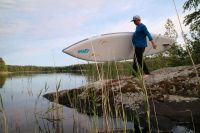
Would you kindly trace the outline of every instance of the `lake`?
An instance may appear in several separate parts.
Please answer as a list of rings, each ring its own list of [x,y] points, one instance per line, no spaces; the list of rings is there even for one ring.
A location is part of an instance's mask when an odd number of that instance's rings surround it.
[[[25,133],[46,132],[69,133],[76,133],[95,132],[97,126],[99,131],[103,130],[104,125],[103,122],[104,121],[102,117],[92,116],[94,117],[87,116],[86,114],[82,114],[78,112],[74,109],[54,103],[49,102],[49,101],[41,96],[45,94],[51,92],[55,92],[56,88],[60,90],[71,89],[79,87],[84,85],[90,83],[90,82],[86,76],[80,74],[64,73],[53,73],[49,74],[26,74],[16,75],[0,76],[0,92],[2,100],[4,113],[7,119],[1,118],[0,132],[4,132],[5,125],[4,122],[8,123],[6,124],[8,132]],[[118,129],[122,129],[124,124],[121,120],[113,117],[110,121],[112,126]],[[128,121],[126,129],[132,129],[133,123]]]

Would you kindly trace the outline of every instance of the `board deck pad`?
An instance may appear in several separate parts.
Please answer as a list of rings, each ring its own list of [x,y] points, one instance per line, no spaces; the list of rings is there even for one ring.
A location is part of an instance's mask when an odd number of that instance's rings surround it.
[[[132,43],[132,38],[133,32],[119,32],[117,33],[104,34],[97,36],[91,37],[78,42],[64,49],[63,48],[63,52],[77,58],[89,61],[101,62],[108,61],[117,61],[133,59],[134,53],[134,46]],[[150,42],[147,38],[148,45],[145,50],[144,55],[145,56],[147,56],[163,52],[167,50],[171,47],[174,42],[173,38],[169,38],[161,35],[152,34],[153,38],[154,39],[157,46],[158,47],[154,50]]]

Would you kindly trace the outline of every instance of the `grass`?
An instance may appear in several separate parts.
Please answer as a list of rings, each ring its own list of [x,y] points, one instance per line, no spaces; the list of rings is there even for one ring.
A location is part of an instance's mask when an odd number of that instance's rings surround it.
[[[35,131],[44,132],[52,132],[53,129],[55,133],[56,132],[59,132],[63,130],[63,127],[59,124],[62,123],[64,118],[63,115],[63,106],[59,105],[59,99],[58,101],[59,94],[58,92],[60,88],[61,83],[61,79],[57,84],[56,82],[56,92],[55,103],[50,103],[48,109],[45,111],[38,111],[38,103],[40,99],[42,94],[48,91],[49,87],[48,87],[47,83],[45,83],[45,87],[42,89],[40,91],[35,102],[34,115],[35,113],[35,127],[36,127]],[[48,125],[51,124],[53,125]]]
[[[0,95],[0,113],[2,114],[3,118],[4,128],[3,132],[6,133],[8,133],[8,126],[6,114],[4,110],[3,102],[1,94]]]
[[[126,126],[127,122],[125,110],[124,109],[122,95],[120,81],[119,84],[121,99],[121,108],[117,107],[115,107],[115,111],[114,111],[116,115],[114,117],[111,110],[108,91],[104,91],[107,89],[102,87],[104,87],[102,83],[101,87],[102,86],[101,92],[102,102],[103,117],[105,118],[104,121],[105,126],[104,128],[104,132],[107,132],[112,128],[108,125],[110,125],[109,118],[116,117],[118,117],[122,119],[124,129],[122,130],[125,132],[127,131]],[[114,77],[114,79],[116,75],[116,79],[119,80],[121,79],[120,76],[123,77],[127,75],[125,75],[119,74],[119,70],[118,67],[117,62],[114,62],[114,67],[115,67],[114,71],[113,68],[112,63],[108,62],[106,63],[108,64],[102,63],[101,65],[96,63],[96,69],[98,75],[98,79],[101,81],[103,81],[105,79],[109,79],[109,77]],[[143,73],[139,73],[137,77],[139,80],[143,89],[143,92],[146,103],[147,117],[148,122],[149,132],[151,132],[150,119],[150,109],[149,105],[148,96],[143,77]],[[95,99],[96,101],[97,94],[93,94],[93,111],[94,113],[92,114],[96,115],[96,107],[94,103],[96,102]],[[134,117],[138,119],[136,119],[139,126],[140,131],[142,131],[140,125],[139,116],[136,112]],[[126,73],[123,71],[120,72],[124,74]],[[125,69],[121,67],[122,69],[120,70],[123,70]],[[112,130],[113,133],[116,130]],[[95,70],[90,70],[94,72]],[[96,124],[94,124],[95,126],[96,128]],[[98,130],[94,130],[92,131],[96,131]],[[96,123],[95,120],[94,123]],[[106,67],[103,66],[105,65]],[[106,71],[104,70],[107,69]],[[87,91],[87,88],[86,89]],[[134,132],[134,129],[133,130]]]

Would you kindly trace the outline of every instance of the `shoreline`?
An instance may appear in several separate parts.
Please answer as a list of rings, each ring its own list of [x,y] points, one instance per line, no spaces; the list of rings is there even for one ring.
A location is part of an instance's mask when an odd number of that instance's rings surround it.
[[[0,72],[0,75],[5,75],[12,74],[14,72],[10,72],[6,71],[7,72],[3,71],[5,72]]]

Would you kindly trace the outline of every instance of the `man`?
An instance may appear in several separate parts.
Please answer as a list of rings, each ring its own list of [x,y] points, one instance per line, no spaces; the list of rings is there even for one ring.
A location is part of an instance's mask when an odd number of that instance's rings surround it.
[[[133,21],[136,26],[136,30],[133,35],[132,38],[133,45],[135,46],[134,62],[133,65],[133,76],[137,76],[136,75],[138,71],[138,67],[143,69],[144,75],[145,73],[144,78],[148,77],[148,76],[150,73],[147,66],[146,65],[146,64],[143,59],[143,54],[145,50],[146,46],[147,48],[147,44],[146,35],[151,42],[152,43],[152,47],[155,49],[156,49],[156,45],[151,35],[145,25],[141,23],[141,19],[140,16],[136,15],[136,17],[135,15],[131,21],[132,23]]]

